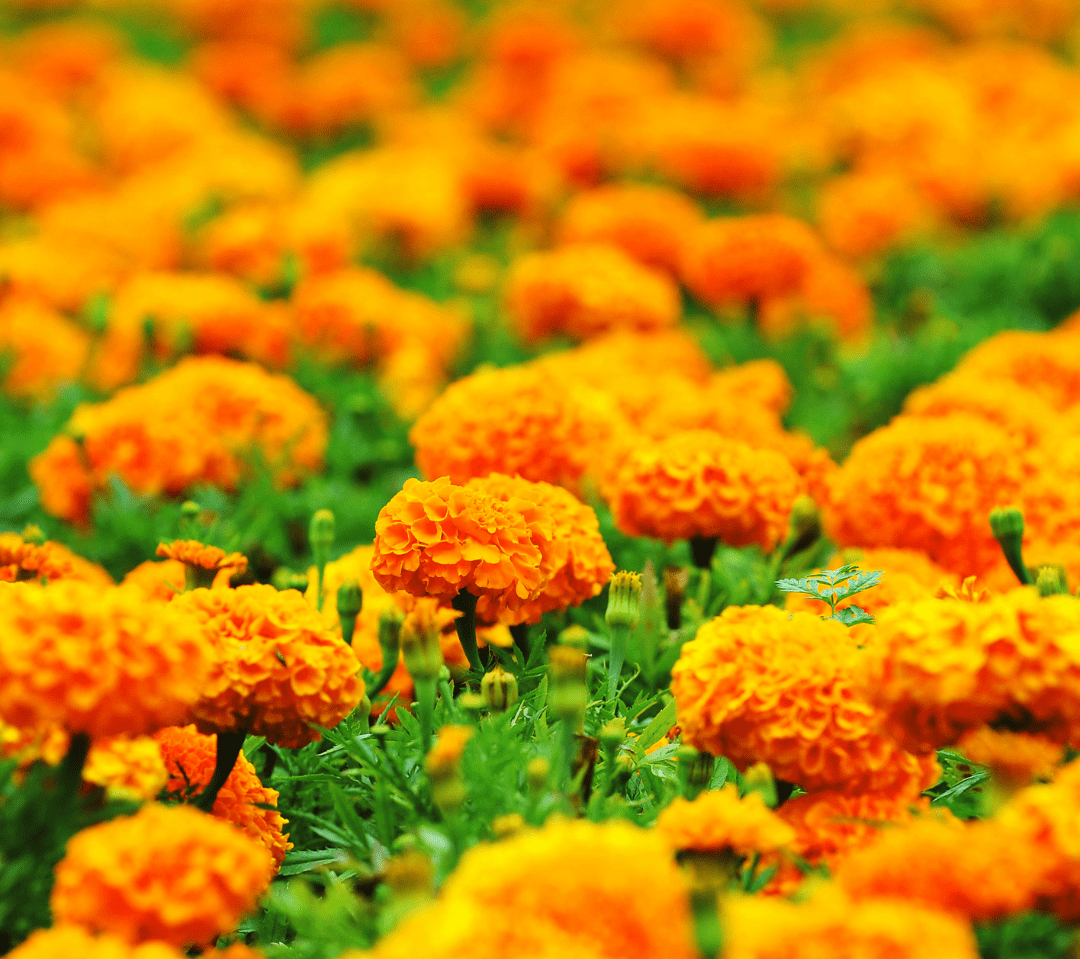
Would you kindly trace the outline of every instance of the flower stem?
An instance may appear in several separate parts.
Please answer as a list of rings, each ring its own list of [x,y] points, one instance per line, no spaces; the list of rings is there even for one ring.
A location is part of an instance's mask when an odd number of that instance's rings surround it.
[[[695,567],[704,570],[709,568],[718,543],[718,537],[694,537],[689,540],[692,561]]]
[[[529,644],[529,624],[525,623],[511,625],[509,629],[515,644],[521,652],[524,660],[528,661],[530,649]]]
[[[629,627],[618,625],[609,626],[610,646],[608,669],[608,701],[612,703],[616,702],[618,698],[618,686],[625,658],[630,631]]]
[[[437,690],[437,683],[435,679],[416,679],[414,683],[418,717],[421,730],[421,750],[425,755],[430,747],[433,728],[434,709]]]
[[[73,797],[78,790],[81,782],[82,774],[91,744],[89,736],[85,733],[76,733],[71,736],[68,749],[60,766],[58,781],[60,790],[65,795]]]
[[[209,783],[206,787],[196,798],[194,805],[206,813],[211,813],[217,796],[231,773],[242,749],[246,733],[230,731],[216,734],[216,745],[215,768]]]
[[[482,672],[477,645],[475,615],[477,603],[477,597],[465,590],[460,590],[452,601],[453,608],[462,614],[454,622],[461,645],[472,668]]]

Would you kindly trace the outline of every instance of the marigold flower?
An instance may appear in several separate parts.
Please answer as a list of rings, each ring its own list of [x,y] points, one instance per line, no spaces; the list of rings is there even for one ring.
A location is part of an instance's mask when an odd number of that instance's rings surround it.
[[[132,817],[121,817],[84,830],[70,839],[64,859],[57,865],[50,905],[57,924],[73,923],[95,932],[112,933],[134,944],[156,940],[180,947],[207,944],[218,935],[232,930],[243,915],[251,911],[272,876],[271,853],[234,827],[189,807],[148,804]]]
[[[474,726],[446,725],[438,730],[436,743],[428,752],[425,758],[425,768],[430,776],[438,778],[457,768],[460,763],[465,748],[475,731]]]
[[[559,955],[581,955],[596,959],[645,959],[659,955],[679,959],[695,956],[686,890],[669,851],[657,834],[619,822],[601,823],[556,821],[539,830],[525,830],[494,844],[483,844],[467,852],[444,886],[437,905],[406,920],[374,947],[372,959],[393,959],[422,955],[438,958],[468,954],[486,959],[511,954],[555,958]]]
[[[429,483],[410,478],[378,515],[371,571],[377,581],[388,591],[404,590],[415,595],[451,599],[463,589],[512,610],[535,598],[545,583],[541,566],[542,556],[525,518],[512,505],[474,488],[456,486],[445,477]]]
[[[451,385],[414,424],[409,435],[422,476],[432,479],[446,475],[456,485],[497,471],[537,482],[547,482],[576,490],[601,449],[622,421],[613,401],[602,393],[580,384],[568,384],[564,379],[534,365],[493,370],[480,371]]]
[[[924,750],[953,744],[966,732],[990,723],[1028,732],[1045,732],[1060,743],[1075,739],[1080,718],[1080,611],[1070,596],[1040,598],[1033,589],[1017,589],[979,604],[948,599],[932,599],[895,605],[880,614],[874,641],[867,647],[860,668],[866,695],[883,710],[888,733],[908,748]]]
[[[609,185],[578,193],[572,197],[562,215],[560,231],[563,243],[605,243],[618,247],[640,263],[675,274],[680,264],[684,240],[703,219],[701,211],[689,197],[668,187],[647,185]]]
[[[680,305],[677,287],[667,276],[637,262],[616,246],[600,243],[579,243],[548,251],[528,253],[512,264],[506,283],[506,304],[511,321],[521,337],[530,343],[558,335],[566,335],[577,341],[622,328],[647,331],[674,325],[679,319]]]
[[[748,856],[754,853],[771,853],[791,845],[795,838],[795,831],[765,805],[760,793],[754,792],[740,798],[734,786],[702,792],[693,802],[679,797],[660,813],[655,827],[673,850],[731,851],[740,856]]]
[[[175,540],[170,543],[159,543],[156,552],[157,556],[183,563],[186,571],[191,571],[192,577],[197,585],[207,585],[215,581],[218,576],[227,571],[229,576],[242,573],[247,569],[248,559],[239,552],[227,553],[219,547],[208,546],[196,540]]]
[[[910,180],[897,171],[886,169],[852,171],[827,180],[819,190],[817,220],[822,234],[827,243],[846,258],[859,259],[875,257],[895,246],[929,231],[935,220],[926,199]]]
[[[186,578],[186,569],[182,561],[169,559],[162,561],[150,560],[143,562],[130,571],[123,579],[122,585],[129,586],[142,590],[149,598],[168,603],[176,594],[184,591]]]
[[[696,637],[685,645],[672,673],[672,688],[677,704],[683,742],[717,755],[724,755],[742,769],[758,761],[766,762],[778,778],[802,785],[806,790],[835,789],[851,793],[912,789],[917,793],[935,782],[939,771],[932,755],[917,756],[903,751],[879,729],[883,715],[857,692],[856,670],[864,653],[842,624],[800,612],[790,614],[775,607],[731,607],[699,629]]]
[[[109,797],[143,801],[155,800],[169,778],[161,752],[153,737],[118,737],[112,739],[95,741],[91,746],[81,775],[84,781],[104,787]]]
[[[599,529],[599,522],[593,509],[566,490],[547,483],[536,483],[494,472],[486,477],[468,481],[467,488],[476,489],[505,502],[524,517],[541,555],[540,572],[545,582],[539,594],[516,610],[500,613],[490,598],[482,597],[478,603],[477,616],[482,621],[498,620],[509,624],[538,622],[544,613],[577,605],[599,594],[615,567]]]
[[[797,473],[783,456],[770,450],[757,450],[707,430],[690,430],[656,442],[639,441],[603,487],[618,529],[629,535],[651,536],[665,540],[718,537],[725,543],[736,547],[756,543],[768,552],[784,537],[792,504],[806,489]]]
[[[231,773],[218,793],[211,813],[216,817],[241,828],[248,836],[268,849],[274,859],[274,871],[278,871],[287,852],[292,846],[283,830],[287,822],[275,808],[279,794],[276,790],[263,786],[252,764],[241,751]],[[171,794],[179,793],[189,803],[209,784],[215,767],[216,737],[199,734],[194,726],[165,728],[154,736],[166,769],[162,786]]]
[[[73,579],[92,583],[96,585],[112,585],[112,579],[105,570],[75,554],[61,544],[47,541],[39,545],[26,541],[17,533],[0,533],[0,582],[10,582],[34,580],[44,583],[64,579]]]
[[[979,954],[970,925],[960,918],[927,906],[889,899],[874,899],[853,903],[832,886],[819,888],[810,901],[797,904],[773,897],[743,896],[727,900],[724,910],[726,959],[804,959],[824,955],[840,959],[931,959],[945,955],[959,959],[975,959]]]
[[[957,742],[957,749],[975,764],[988,767],[995,779],[1008,790],[1030,785],[1036,779],[1052,779],[1064,753],[1064,745],[1052,741],[1047,736],[996,730],[986,726],[967,733]]]
[[[58,312],[35,300],[10,298],[0,306],[0,351],[7,363],[2,381],[3,392],[22,399],[50,399],[62,384],[76,382],[82,375],[89,352],[89,337],[85,331]]]
[[[183,720],[202,692],[214,652],[192,617],[170,606],[149,603],[140,591],[120,587],[107,589],[73,580],[63,580],[45,587],[32,583],[0,584],[0,718],[18,727],[37,727],[57,722],[69,733],[88,733],[92,738],[143,734]]]
[[[986,520],[992,508],[1023,501],[1024,483],[1035,470],[1015,438],[983,419],[962,412],[931,418],[902,416],[857,442],[832,481],[831,500],[824,516],[828,535],[841,546],[910,548],[924,551],[932,560],[960,576],[978,575],[998,564],[1001,553]]]
[[[809,266],[798,288],[790,294],[771,298],[761,303],[756,319],[760,329],[765,336],[775,339],[784,337],[804,326],[820,327],[837,337],[849,341],[862,341],[871,327],[874,309],[870,292],[864,280],[846,263],[831,256],[821,254],[811,257]]]
[[[123,389],[105,403],[79,406],[68,426],[69,433],[80,438],[78,443],[65,435],[55,437],[46,450],[31,462],[30,473],[41,490],[44,507],[62,518],[87,522],[92,492],[105,486],[112,475],[118,475],[137,492],[175,495],[200,482],[234,490],[245,471],[247,462],[256,451],[280,482],[287,484],[320,467],[327,440],[326,417],[315,401],[285,376],[269,374],[259,367],[219,357],[188,358],[144,385]]]
[[[93,935],[80,925],[57,925],[48,929],[40,929],[31,934],[27,940],[8,954],[13,959],[69,959],[75,955],[83,959],[182,959],[183,953],[162,942],[149,942],[139,945],[133,945],[121,938],[111,935]]]
[[[214,661],[193,714],[202,733],[242,732],[265,736],[270,741],[291,749],[321,739],[316,726],[333,728],[358,704],[364,693],[364,683],[357,675],[360,666],[353,651],[332,634],[316,611],[294,590],[278,591],[269,585],[257,584],[222,590],[196,589],[176,597],[168,606],[186,611],[198,621],[214,649]]]

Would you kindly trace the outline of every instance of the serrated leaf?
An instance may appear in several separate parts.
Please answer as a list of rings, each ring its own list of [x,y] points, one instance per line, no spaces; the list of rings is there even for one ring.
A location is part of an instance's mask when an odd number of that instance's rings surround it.
[[[831,618],[840,622],[847,626],[851,626],[863,624],[871,624],[875,621],[873,616],[858,606],[852,605],[845,608],[838,609]]]
[[[645,751],[659,741],[675,723],[677,712],[676,701],[672,698],[650,722],[634,742],[634,749],[635,759],[640,763],[645,755]]]

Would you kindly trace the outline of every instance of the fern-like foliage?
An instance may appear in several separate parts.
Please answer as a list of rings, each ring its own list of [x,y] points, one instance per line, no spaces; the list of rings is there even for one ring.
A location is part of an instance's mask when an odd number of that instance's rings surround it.
[[[828,604],[830,608],[830,619],[835,619],[849,626],[874,622],[873,617],[855,604],[838,610],[837,604],[880,584],[884,575],[882,571],[863,571],[852,563],[833,570],[825,570],[799,578],[788,578],[777,581],[777,587],[783,592],[800,593]]]

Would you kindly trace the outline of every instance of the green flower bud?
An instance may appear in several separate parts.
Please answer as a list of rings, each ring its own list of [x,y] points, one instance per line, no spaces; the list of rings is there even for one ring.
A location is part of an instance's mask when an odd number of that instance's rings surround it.
[[[743,783],[746,793],[759,793],[767,806],[774,809],[778,804],[778,796],[776,780],[769,766],[763,762],[758,762],[749,767],[743,775]]]
[[[361,588],[357,580],[351,578],[340,585],[337,591],[336,604],[338,613],[341,618],[347,617],[355,619],[362,610],[363,596]]]
[[[558,644],[581,650],[583,652],[587,649],[589,633],[583,626],[575,624],[564,628],[558,635]]]
[[[406,668],[415,682],[436,680],[443,665],[443,657],[439,640],[441,632],[433,610],[425,604],[418,607],[403,620],[400,635],[401,648],[404,655]]]
[[[1066,571],[1063,566],[1056,564],[1038,566],[1036,578],[1036,585],[1040,595],[1044,597],[1054,595],[1068,594]]]
[[[552,714],[559,718],[577,723],[583,719],[588,701],[588,692],[586,678],[587,656],[581,651],[568,646],[555,645],[548,650],[549,678],[549,704]]]
[[[200,504],[192,500],[187,500],[180,506],[181,518],[195,521],[199,516],[201,512],[201,508]]]
[[[605,618],[609,627],[622,626],[632,629],[638,623],[642,581],[640,574],[624,571],[618,571],[612,575],[610,582],[607,612]]]
[[[327,509],[320,509],[313,514],[309,529],[309,541],[317,559],[320,549],[327,550],[332,546],[335,536],[335,520],[333,512]]]
[[[21,534],[21,539],[27,544],[40,546],[46,542],[46,536],[39,526],[35,524],[28,524],[23,530]]]
[[[529,791],[535,794],[545,789],[550,779],[551,769],[549,761],[542,757],[536,757],[528,762],[526,769],[526,778]]]
[[[614,751],[626,742],[627,736],[625,718],[617,717],[604,725],[600,730],[599,737],[600,742],[605,751]]]
[[[481,693],[489,710],[501,713],[512,709],[518,698],[518,684],[516,676],[497,665],[485,674],[481,682]]]
[[[1004,539],[1011,539],[1023,536],[1024,528],[1024,518],[1022,512],[1016,507],[1003,507],[992,510],[989,516],[989,520],[992,532],[995,538],[1000,542]]]

